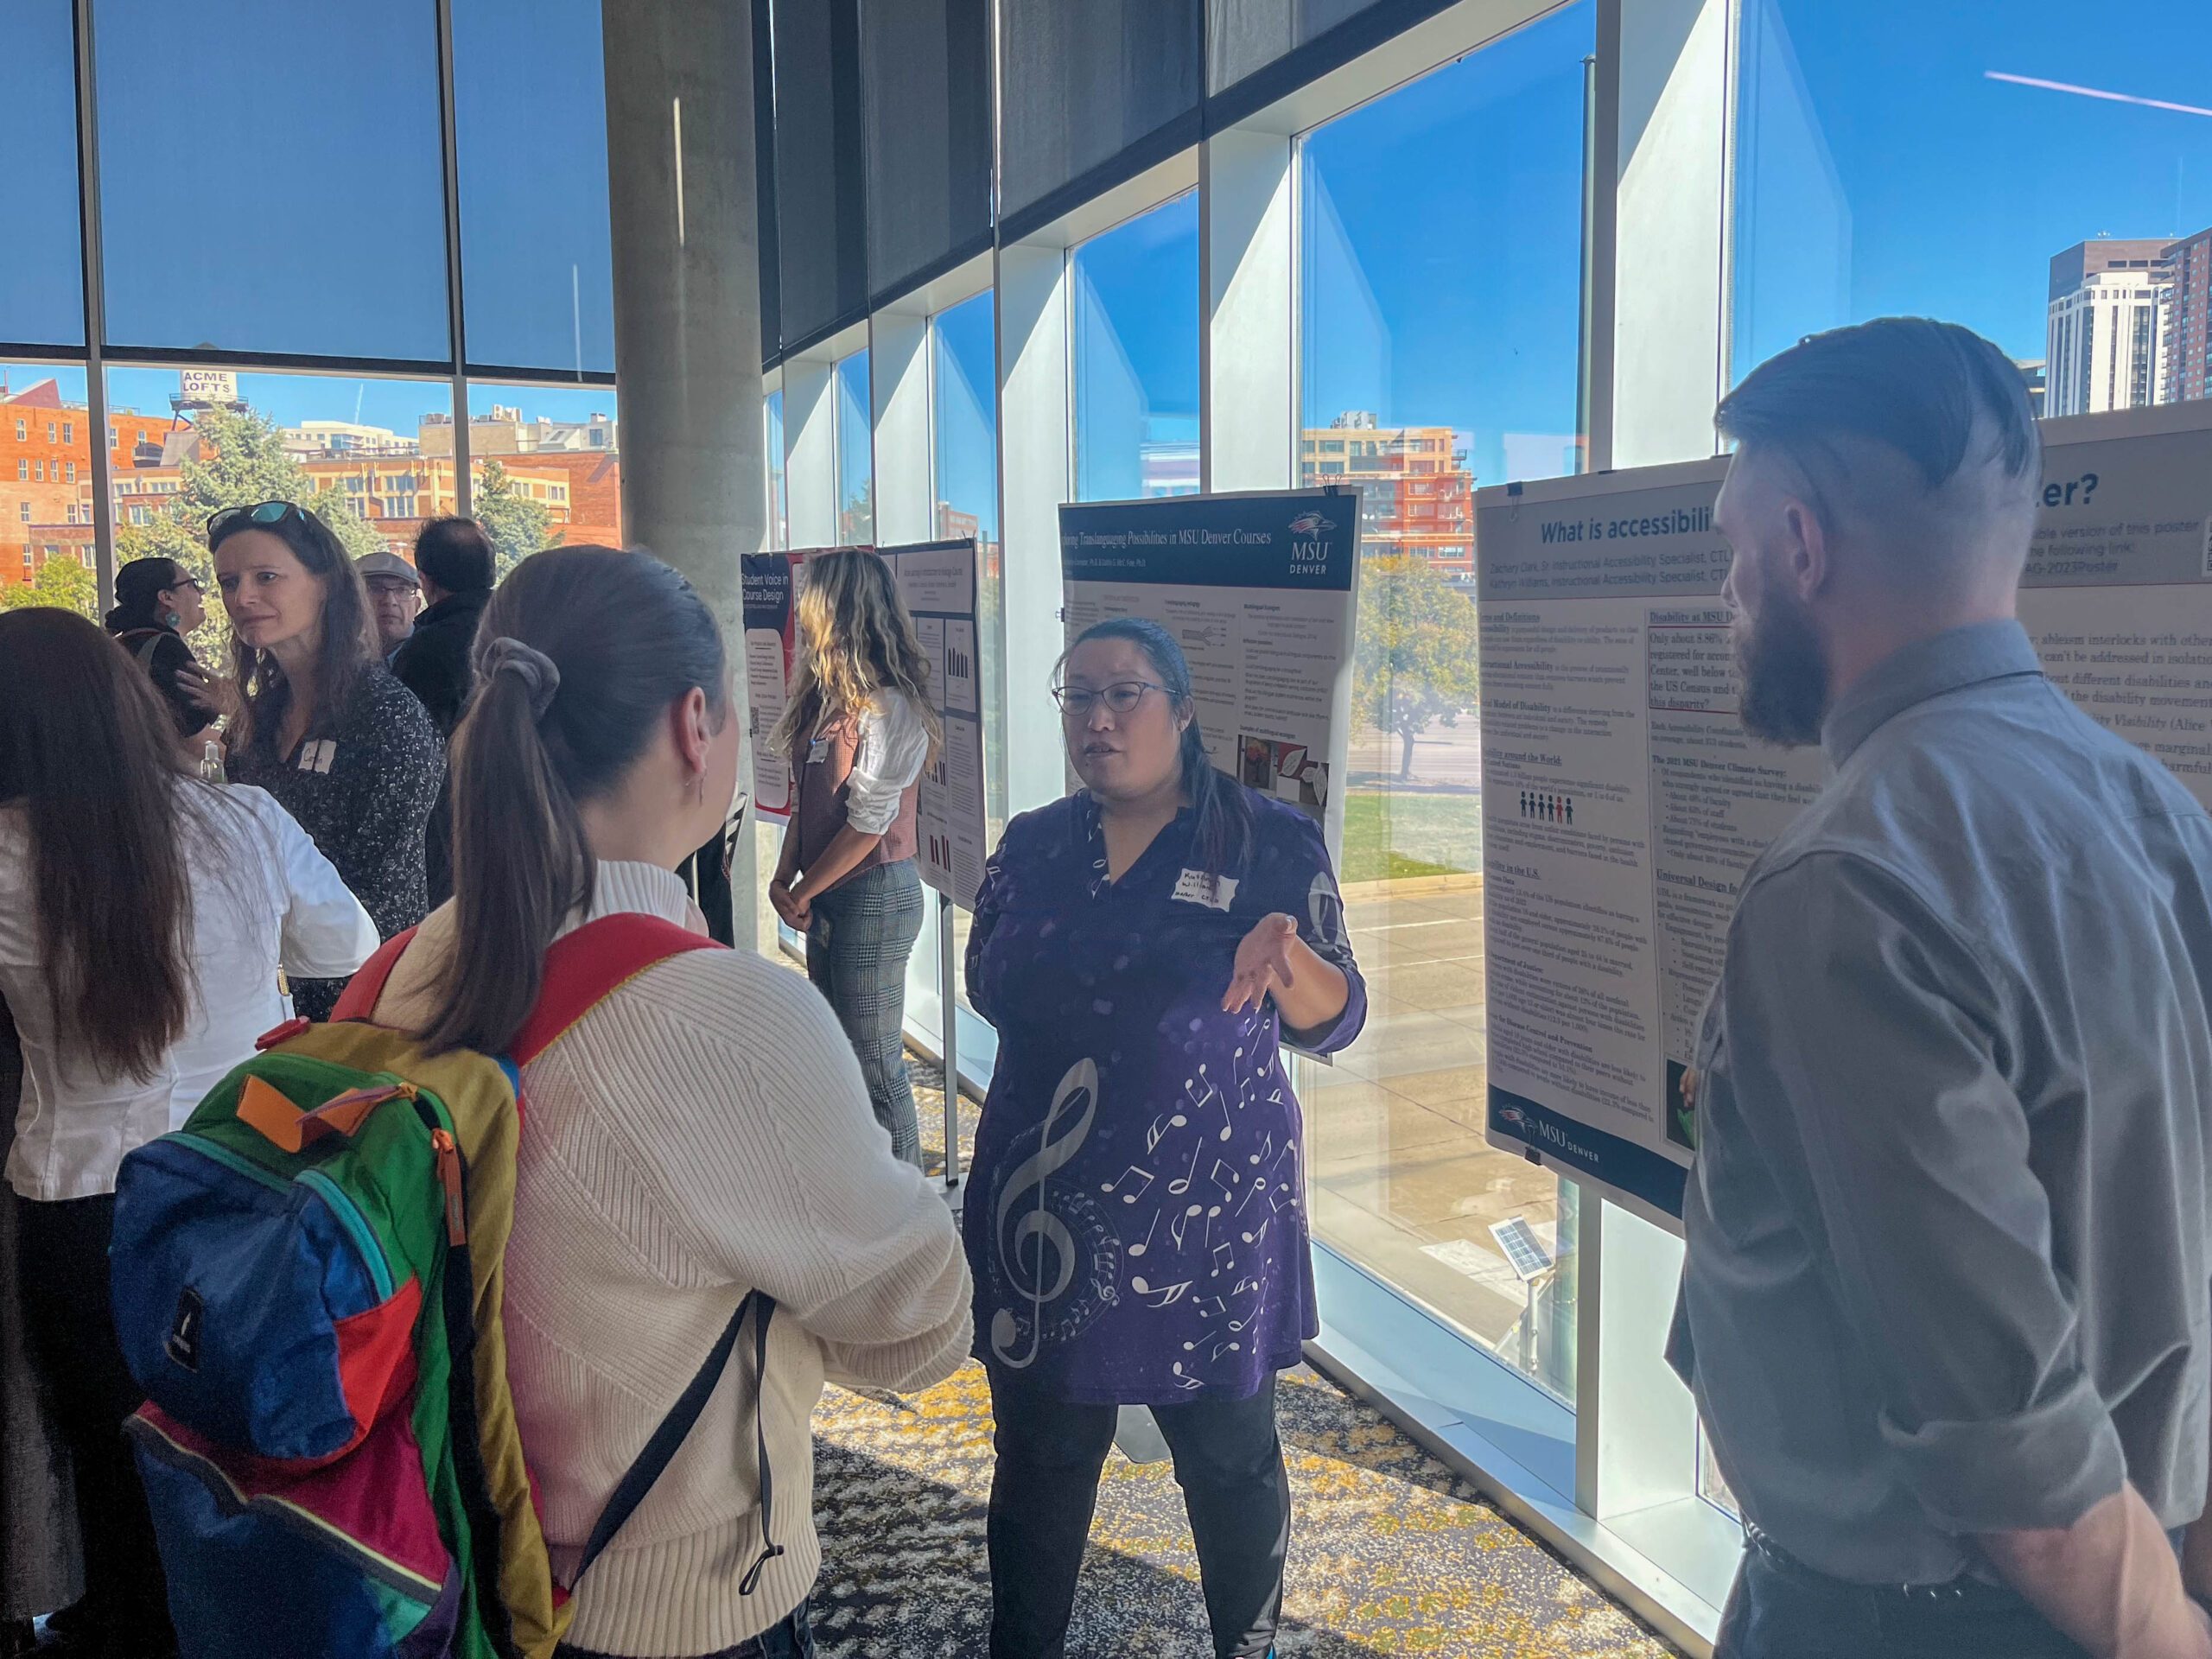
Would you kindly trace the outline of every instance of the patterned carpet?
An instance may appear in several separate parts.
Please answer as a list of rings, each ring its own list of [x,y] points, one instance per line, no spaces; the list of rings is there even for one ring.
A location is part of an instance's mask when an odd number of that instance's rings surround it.
[[[1305,1368],[1285,1376],[1278,1406],[1296,1506],[1281,1653],[1330,1659],[1405,1654],[1456,1659],[1579,1659],[1594,1656],[1662,1659],[1669,1649],[1377,1414]],[[879,1400],[830,1390],[817,1417],[817,1516],[826,1554],[817,1606],[824,1659],[874,1659],[881,1654],[973,1659],[983,1653],[989,1612],[983,1526],[991,1465],[988,1387],[973,1364],[944,1385],[907,1401]],[[1211,1651],[1181,1498],[1167,1464],[1132,1465],[1117,1452],[1109,1457],[1069,1649],[1071,1659],[1199,1659]],[[938,1073],[916,1068],[924,1126],[942,1121]]]

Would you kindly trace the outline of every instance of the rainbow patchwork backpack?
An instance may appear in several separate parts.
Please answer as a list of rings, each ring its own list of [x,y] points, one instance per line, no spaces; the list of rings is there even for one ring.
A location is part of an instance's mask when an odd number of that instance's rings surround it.
[[[623,913],[568,933],[549,952],[541,1000],[503,1060],[463,1051],[428,1057],[409,1035],[366,1022],[410,935],[391,940],[355,977],[327,1026],[291,1021],[202,1101],[185,1126],[127,1156],[118,1182],[111,1269],[118,1336],[147,1402],[128,1423],[155,1519],[181,1650],[189,1659],[550,1659],[569,1622],[568,1590],[552,1573],[509,1390],[502,1321],[503,1254],[512,1225],[518,1144],[526,1116],[518,1073],[603,997],[657,962],[713,943],[658,918]],[[754,1313],[755,1365],[764,1370],[772,1301],[750,1295],[599,1518],[571,1586],[672,1459],[720,1379],[748,1312]],[[763,1523],[773,1524],[762,1433]]]

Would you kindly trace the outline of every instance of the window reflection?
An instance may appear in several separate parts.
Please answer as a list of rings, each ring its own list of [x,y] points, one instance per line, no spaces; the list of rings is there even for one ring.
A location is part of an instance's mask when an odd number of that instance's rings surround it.
[[[1928,8],[1888,0],[1839,7],[1820,0],[1746,0],[1739,29],[1732,362],[1737,378],[1807,333],[1887,314],[1929,315],[1962,323],[1993,339],[2016,360],[2050,415],[2089,413],[2207,397],[2208,324],[2212,324],[2212,130],[2199,67],[2212,57],[2212,11],[2193,0],[2146,0],[2085,31],[2078,11],[2046,0]]]
[[[1586,1],[1310,133],[1301,143],[1301,474],[1306,484],[1358,489],[1363,549],[1342,877],[1372,1010],[1360,1041],[1306,1085],[1314,1233],[1564,1398],[1574,1395],[1574,1192],[1542,1169],[1486,1146],[1485,1005],[1473,488],[1578,471],[1584,57],[1593,48],[1594,5]],[[1547,1264],[1518,1273],[1496,1234],[1525,1223]]]
[[[1073,254],[1074,414],[1077,499],[1109,500],[1192,493],[1198,488],[1198,216],[1197,194],[1192,192],[1081,245]]]
[[[875,539],[874,521],[871,389],[868,352],[864,349],[838,361],[834,366],[836,480],[838,516],[837,543],[842,545],[872,544]]]

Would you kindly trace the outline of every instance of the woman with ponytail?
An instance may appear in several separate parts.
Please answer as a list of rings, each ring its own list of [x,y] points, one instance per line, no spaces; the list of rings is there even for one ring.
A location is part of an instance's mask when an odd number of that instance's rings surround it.
[[[183,563],[163,556],[132,559],[118,568],[115,578],[116,605],[107,614],[105,626],[150,677],[169,709],[188,761],[197,767],[230,687],[210,679],[188,645],[188,638],[205,620],[207,613],[202,582]]]
[[[1263,1656],[1273,1650],[1290,1523],[1288,1486],[1274,1417],[1274,1380],[1318,1332],[1303,1203],[1302,1126],[1278,1037],[1324,1053],[1353,1040],[1366,1004],[1319,826],[1297,809],[1245,788],[1214,766],[1198,725],[1189,666],[1173,635],[1150,621],[1119,619],[1090,627],[1064,657],[1056,696],[1078,792],[1010,822],[980,890],[966,961],[970,1003],[998,1028],[1000,1052],[979,1131],[964,1225],[976,1295],[976,1351],[991,1381],[998,1450],[988,1529],[995,1600],[991,1659],[1044,1659],[1062,1651],[1102,1465],[1122,1406],[1152,1407],[1186,1497],[1217,1655]]]
[[[949,1376],[969,1345],[968,1279],[949,1212],[918,1173],[893,1160],[842,1030],[811,988],[753,952],[699,949],[662,960],[622,982],[521,1071],[529,1108],[505,1271],[510,1376],[557,1571],[566,1579],[614,1488],[749,1292],[774,1298],[765,1376],[733,1363],[672,1462],[576,1592],[569,1655],[779,1659],[811,1654],[805,1602],[820,1560],[810,1516],[810,1414],[826,1376],[853,1386],[912,1389]],[[706,931],[676,869],[723,825],[737,785],[741,735],[720,630],[701,598],[677,572],[642,552],[575,546],[525,559],[489,601],[475,643],[476,696],[454,738],[454,899],[429,917],[400,957],[373,1012],[378,1022],[420,1031],[431,1048],[503,1052],[533,1009],[555,940],[600,918],[632,912]],[[756,1408],[773,1479],[779,1553],[769,1554],[753,1427]]]

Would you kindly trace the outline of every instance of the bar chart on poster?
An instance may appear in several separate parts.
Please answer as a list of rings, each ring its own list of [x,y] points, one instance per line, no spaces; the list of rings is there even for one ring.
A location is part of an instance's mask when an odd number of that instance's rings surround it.
[[[892,570],[930,671],[930,696],[944,735],[938,753],[922,777],[918,802],[918,867],[925,884],[964,908],[972,909],[988,850],[976,632],[978,548],[971,537],[880,548]]]
[[[1068,504],[1060,508],[1065,632],[1070,643],[1096,622],[1133,616],[1158,623],[1173,636],[1189,661],[1198,722],[1215,766],[1249,785],[1296,805],[1320,822],[1332,859],[1340,858],[1357,574],[1358,496],[1344,490],[1310,490],[1170,497],[1117,503]]]
[[[1478,498],[1484,813],[1485,948],[1490,984],[1488,1139],[1586,1184],[1662,1225],[1678,1228],[1683,1185],[1697,1144],[1694,1108],[1684,1090],[1745,873],[1824,783],[1822,753],[1762,746],[1744,732],[1730,608],[1720,595],[1732,554],[1713,518],[1727,461],[1714,461],[1482,490]],[[2095,719],[2162,760],[2199,798],[2212,805],[2212,430],[2202,410],[2183,407],[2046,424],[2041,507],[2018,607],[2051,679]]]

